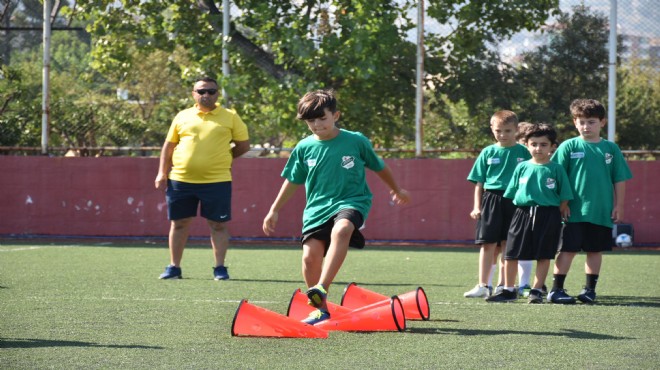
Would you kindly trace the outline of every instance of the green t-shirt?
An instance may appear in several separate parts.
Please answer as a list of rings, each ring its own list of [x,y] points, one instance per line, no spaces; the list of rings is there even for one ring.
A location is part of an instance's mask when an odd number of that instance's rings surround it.
[[[300,141],[293,150],[286,164],[281,176],[295,184],[304,184],[306,191],[306,204],[303,214],[303,233],[326,222],[329,218],[342,209],[354,209],[360,212],[366,220],[371,207],[372,194],[366,181],[365,167],[377,172],[384,169],[385,163],[375,152],[369,140],[360,133],[340,129],[339,135],[330,140],[318,140],[312,135]]]
[[[474,164],[467,178],[467,180],[473,183],[482,183],[487,190],[506,190],[515,169],[519,163],[531,158],[529,151],[524,145],[518,144],[508,147],[502,147],[497,144],[493,144],[483,149]]]
[[[611,216],[613,208],[613,184],[631,179],[632,174],[619,148],[615,143],[602,139],[597,143],[591,143],[584,140],[580,137],[575,137],[562,143],[553,155],[552,160],[563,166],[568,175],[575,198],[569,202],[571,214],[568,222],[587,222],[608,227],[613,227]]]
[[[515,169],[510,183],[503,197],[512,198],[515,206],[559,206],[562,201],[571,200],[573,197],[568,177],[563,167],[553,161],[545,164],[536,164],[529,161],[524,161]]]

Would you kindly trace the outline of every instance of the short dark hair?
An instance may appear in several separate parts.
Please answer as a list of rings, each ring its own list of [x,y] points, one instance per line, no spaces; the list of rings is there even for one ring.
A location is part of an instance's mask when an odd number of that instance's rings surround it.
[[[537,123],[533,124],[526,125],[523,135],[526,143],[531,137],[547,137],[553,145],[557,144],[557,133],[553,126],[549,124],[545,123]]]
[[[219,85],[215,79],[211,77],[207,76],[203,76],[205,77],[201,77],[197,78],[196,82],[195,83],[202,81],[203,82],[208,82],[213,83],[217,86],[219,86]]]
[[[590,118],[595,117],[601,120],[605,118],[605,109],[603,105],[598,101],[593,99],[574,99],[570,106],[570,111],[573,118],[577,118],[579,117],[586,118]]]
[[[324,117],[326,107],[333,115],[337,109],[337,101],[334,90],[329,89],[327,90],[317,90],[306,93],[299,101],[297,107],[297,119],[305,120]]]

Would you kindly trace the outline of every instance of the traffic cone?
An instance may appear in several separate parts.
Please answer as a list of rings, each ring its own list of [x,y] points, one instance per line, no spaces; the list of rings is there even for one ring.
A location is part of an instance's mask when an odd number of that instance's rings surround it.
[[[308,304],[308,297],[300,289],[296,289],[291,298],[287,311],[287,316],[294,319],[301,320],[307,318],[310,313],[316,309]],[[331,302],[327,301],[327,306],[331,317],[337,317],[352,311],[350,308],[340,306]]]
[[[406,319],[417,320],[429,320],[430,316],[430,309],[427,297],[423,289],[419,287],[414,291],[398,295],[404,307]],[[363,306],[387,299],[387,297],[378,293],[359,287],[356,283],[352,282],[346,286],[341,301],[341,306],[355,309]]]
[[[243,298],[239,305],[233,320],[231,331],[232,336],[276,337],[285,338],[328,338],[328,332],[323,330],[264,308],[249,304],[247,300]]]
[[[350,312],[335,318],[331,315],[330,319],[326,320],[314,325],[315,327],[329,331],[337,330],[342,331],[401,331],[405,330],[406,325],[402,302],[396,295],[391,297],[375,303],[358,308]]]

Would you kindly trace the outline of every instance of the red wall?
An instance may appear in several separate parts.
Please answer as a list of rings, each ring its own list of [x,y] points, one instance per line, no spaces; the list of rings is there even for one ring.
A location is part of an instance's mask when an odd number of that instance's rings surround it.
[[[0,235],[133,236],[167,236],[168,224],[164,193],[153,188],[158,162],[156,158],[105,157],[100,158],[30,157],[0,156],[1,175],[0,180]],[[390,205],[388,191],[375,174],[369,172],[368,180],[374,194],[374,204],[363,234],[367,239],[387,241],[471,241],[474,236],[474,224],[468,215],[472,206],[473,186],[465,180],[473,160],[400,159],[387,161],[400,184],[411,192],[414,201],[403,207]],[[262,221],[281,185],[280,175],[285,159],[259,159],[239,158],[234,163],[234,192],[231,228],[231,236],[242,238],[264,238],[261,228]],[[634,161],[630,163],[634,178],[627,183],[625,219],[635,227],[635,243],[660,244],[660,186],[660,161]],[[294,239],[300,234],[304,192],[302,188],[281,212],[276,237]],[[201,218],[194,223],[193,236],[208,236],[207,227]]]

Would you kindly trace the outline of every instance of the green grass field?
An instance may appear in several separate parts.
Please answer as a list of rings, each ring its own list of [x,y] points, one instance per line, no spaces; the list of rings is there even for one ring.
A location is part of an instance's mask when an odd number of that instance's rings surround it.
[[[526,368],[653,369],[660,368],[660,251],[617,251],[606,255],[598,288],[598,305],[528,305],[525,300],[507,304],[489,304],[479,299],[464,299],[461,294],[476,284],[477,248],[369,247],[363,251],[351,250],[330,292],[329,300],[339,304],[344,286],[350,282],[385,295],[401,294],[422,286],[426,292],[431,306],[431,321],[408,321],[405,332],[376,332],[370,333],[330,332],[329,339],[292,339],[232,337],[229,329],[240,300],[246,297],[253,304],[284,314],[294,289],[303,287],[300,269],[300,249],[286,246],[235,246],[229,251],[228,264],[232,281],[213,281],[210,247],[190,246],[184,254],[182,281],[163,281],[156,279],[169,260],[164,242],[123,244],[100,243],[73,244],[0,240],[0,369],[94,368],[125,369],[300,369],[304,368],[343,369]],[[584,280],[582,255],[577,257],[566,283],[569,293],[577,294]]]

